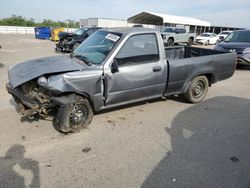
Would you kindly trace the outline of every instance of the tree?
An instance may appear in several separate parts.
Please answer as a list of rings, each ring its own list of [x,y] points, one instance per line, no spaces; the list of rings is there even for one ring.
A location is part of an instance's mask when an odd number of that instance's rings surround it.
[[[39,23],[35,23],[34,19],[32,18],[28,19],[24,17],[20,16],[12,15],[11,17],[7,18],[0,19],[0,25],[7,26],[20,26],[37,27],[67,27],[67,23],[63,21],[57,20],[59,21],[54,21],[50,19],[43,19],[43,21]],[[68,27],[71,28],[78,28],[79,26],[79,22],[75,22],[74,20],[67,20],[68,22]]]

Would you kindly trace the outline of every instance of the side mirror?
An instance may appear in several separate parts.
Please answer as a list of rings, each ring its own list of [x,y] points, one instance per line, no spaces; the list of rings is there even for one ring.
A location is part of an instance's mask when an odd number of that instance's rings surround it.
[[[114,73],[119,72],[118,65],[118,63],[116,59],[114,59],[111,65],[111,73]]]

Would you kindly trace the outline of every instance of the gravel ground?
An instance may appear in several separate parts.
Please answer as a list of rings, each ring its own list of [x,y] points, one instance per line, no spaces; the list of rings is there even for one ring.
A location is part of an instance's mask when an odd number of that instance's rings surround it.
[[[249,148],[250,138],[250,70],[244,69],[237,70],[232,78],[218,83],[211,87],[205,101],[197,105],[188,104],[176,98],[154,100],[96,114],[89,128],[78,133],[67,135],[60,134],[52,127],[50,121],[41,120],[31,122],[24,118],[20,118],[19,114],[15,111],[15,105],[12,99],[5,89],[5,84],[7,80],[7,71],[10,66],[16,63],[34,58],[55,55],[53,42],[45,40],[37,40],[31,35],[6,35],[0,34],[0,41],[0,86],[0,187],[108,187],[193,187],[223,187],[227,188],[244,187],[250,187],[250,152]]]

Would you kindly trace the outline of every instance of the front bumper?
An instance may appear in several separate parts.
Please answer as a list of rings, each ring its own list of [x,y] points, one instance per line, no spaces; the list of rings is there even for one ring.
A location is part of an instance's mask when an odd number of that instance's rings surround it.
[[[41,110],[40,106],[37,101],[32,98],[27,96],[23,94],[21,90],[17,88],[15,89],[8,83],[7,82],[6,87],[7,91],[12,95],[18,107],[20,114],[24,116],[34,116],[36,114],[41,112]]]

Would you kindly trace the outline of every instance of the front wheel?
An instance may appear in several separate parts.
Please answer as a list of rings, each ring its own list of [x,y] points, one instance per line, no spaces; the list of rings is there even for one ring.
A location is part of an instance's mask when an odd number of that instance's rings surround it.
[[[205,97],[208,91],[208,87],[209,85],[208,80],[206,76],[198,76],[193,80],[184,96],[187,101],[191,103],[198,103],[202,101]]]
[[[79,96],[76,96],[75,99],[74,103],[69,104],[60,106],[55,119],[54,120],[53,124],[56,130],[60,132],[66,133],[71,132],[77,132],[84,128],[87,128],[88,126],[91,122],[93,117],[93,113],[92,108],[88,100]]]
[[[73,47],[73,51],[77,48],[78,48],[79,45],[80,47],[80,43],[76,42],[78,43],[75,43]]]
[[[194,45],[193,44],[193,39],[191,38],[189,38],[187,45],[190,46]]]

